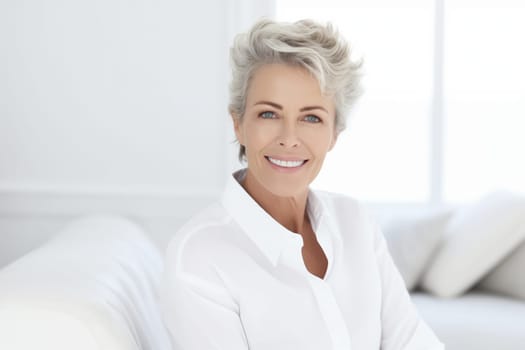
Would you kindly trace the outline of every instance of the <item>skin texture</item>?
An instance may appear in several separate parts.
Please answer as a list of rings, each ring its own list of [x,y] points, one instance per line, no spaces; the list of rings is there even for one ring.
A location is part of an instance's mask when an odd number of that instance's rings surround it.
[[[322,94],[317,80],[304,68],[281,64],[268,64],[259,68],[253,76],[247,93],[245,114],[240,118],[232,116],[237,140],[246,147],[247,171],[243,186],[259,205],[288,230],[302,235],[304,244],[302,252],[305,265],[309,271],[320,278],[324,276],[327,265],[326,257],[317,241],[306,212],[306,208],[309,186],[319,172],[328,151],[332,149],[337,139],[335,128],[335,106],[332,98]],[[273,164],[269,158],[285,161],[305,162],[295,167],[285,167]]]

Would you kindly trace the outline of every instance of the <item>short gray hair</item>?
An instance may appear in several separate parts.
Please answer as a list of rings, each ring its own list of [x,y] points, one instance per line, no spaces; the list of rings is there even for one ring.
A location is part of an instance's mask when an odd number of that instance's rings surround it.
[[[230,55],[232,71],[232,79],[230,85],[230,93],[229,112],[236,118],[242,119],[245,111],[246,95],[251,80],[256,70],[263,65],[267,64],[280,63],[288,64],[305,68],[318,80],[323,94],[334,97],[335,107],[335,123],[336,133],[346,129],[347,116],[356,99],[361,95],[361,88],[360,84],[362,60],[355,62],[350,60],[350,46],[329,23],[325,26],[308,19],[302,20],[292,23],[278,22],[268,19],[262,19],[255,23],[248,32],[239,34],[235,37],[233,45],[230,50]],[[239,160],[244,159],[245,153],[244,146],[240,145]]]

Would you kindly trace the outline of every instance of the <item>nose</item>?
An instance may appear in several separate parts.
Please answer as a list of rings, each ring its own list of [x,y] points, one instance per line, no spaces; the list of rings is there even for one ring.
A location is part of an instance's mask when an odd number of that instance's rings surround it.
[[[283,123],[280,134],[278,140],[278,142],[281,147],[292,148],[298,147],[300,144],[300,140],[298,136],[296,126],[288,123]]]

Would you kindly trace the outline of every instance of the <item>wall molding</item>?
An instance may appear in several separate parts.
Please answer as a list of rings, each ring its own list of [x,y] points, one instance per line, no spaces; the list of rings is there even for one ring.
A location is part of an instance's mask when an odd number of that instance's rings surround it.
[[[218,199],[222,191],[214,188],[190,188],[132,187],[127,188],[109,187],[91,187],[41,186],[18,187],[14,186],[0,186],[0,216],[73,216],[97,213],[110,213],[147,218],[164,217],[186,217]]]

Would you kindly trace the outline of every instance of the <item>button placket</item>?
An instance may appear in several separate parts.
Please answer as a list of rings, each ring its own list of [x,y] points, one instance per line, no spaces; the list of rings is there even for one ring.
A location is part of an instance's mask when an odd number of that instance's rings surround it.
[[[301,235],[290,237],[282,252],[281,259],[287,266],[291,267],[306,278],[312,291],[333,345],[332,350],[352,350],[351,346],[350,337],[343,317],[331,288],[326,279],[330,270],[333,259],[333,246],[329,235],[320,235],[318,239],[320,244],[325,252],[329,263],[324,279],[319,278],[308,271],[304,262],[302,255],[302,251],[303,241]]]
[[[327,329],[329,332],[333,345],[333,350],[351,350],[351,343],[347,328],[343,316],[330,286],[327,282],[309,273],[308,280],[313,292],[319,307]]]

